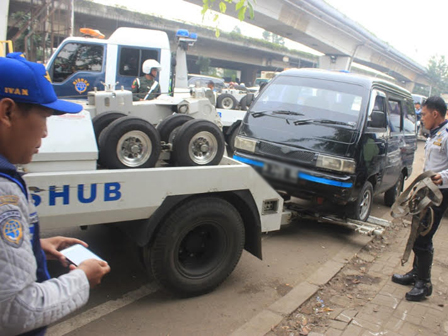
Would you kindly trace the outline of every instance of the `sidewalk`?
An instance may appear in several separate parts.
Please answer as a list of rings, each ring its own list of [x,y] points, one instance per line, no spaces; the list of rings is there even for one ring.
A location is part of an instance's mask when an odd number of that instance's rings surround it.
[[[399,223],[382,238],[375,239],[349,261],[329,282],[322,286],[296,310],[271,329],[266,335],[271,336],[277,335],[286,336],[304,335],[313,336],[368,336],[372,335],[405,336],[421,335],[430,336],[448,335],[448,243],[448,220],[445,216],[434,239],[435,253],[432,271],[432,281],[434,288],[433,295],[421,302],[407,302],[404,297],[411,287],[396,284],[390,281],[392,273],[406,273],[412,265],[413,253],[405,266],[401,267],[400,260],[408,237],[409,227],[405,228]]]

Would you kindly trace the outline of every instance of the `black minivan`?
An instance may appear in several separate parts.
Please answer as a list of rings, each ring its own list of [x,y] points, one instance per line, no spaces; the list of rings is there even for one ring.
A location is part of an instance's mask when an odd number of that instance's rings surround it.
[[[287,195],[313,200],[316,209],[325,209],[337,214],[364,221],[368,219],[371,209],[374,195],[384,192],[385,204],[391,206],[403,189],[404,181],[412,172],[412,165],[417,144],[415,112],[411,95],[407,90],[387,81],[354,74],[316,69],[291,69],[278,74],[264,89],[252,104],[245,116],[235,141],[234,159],[251,165],[264,176],[273,187]]]

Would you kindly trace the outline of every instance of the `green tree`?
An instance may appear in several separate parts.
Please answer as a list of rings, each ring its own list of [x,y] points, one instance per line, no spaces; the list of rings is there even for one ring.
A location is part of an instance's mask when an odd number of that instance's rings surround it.
[[[249,13],[249,18],[253,19],[254,15],[254,11],[253,6],[257,0],[239,0],[235,3],[235,7],[234,9],[240,21],[245,21],[247,12]],[[211,10],[217,10],[219,13],[226,14],[228,5],[233,4],[233,0],[203,0],[203,7],[201,12],[204,17],[207,12]],[[218,38],[220,34],[218,27],[215,29],[216,35]],[[214,21],[217,21],[219,17],[219,14],[215,14]],[[216,9],[216,4],[219,7]]]
[[[206,74],[209,72],[210,64],[210,59],[205,57],[199,56],[195,64],[199,66],[200,72],[202,74]]]
[[[16,23],[19,29],[23,28],[27,25],[26,29],[13,41],[14,45],[14,50],[24,52],[26,48],[25,47],[25,38],[28,37],[26,41],[27,45],[26,46],[28,50],[28,55],[26,55],[27,59],[34,61],[38,60],[43,61],[45,57],[44,57],[43,53],[42,44],[44,37],[45,39],[46,48],[50,46],[50,42],[49,38],[45,32],[40,32],[32,29],[39,24],[37,20],[30,20],[32,14],[20,11],[19,11],[12,14],[12,18]]]
[[[231,79],[229,80],[235,82],[237,77],[237,72],[236,70],[228,69],[224,69],[222,78]]]
[[[198,65],[200,69],[200,73],[204,75],[215,76],[216,78],[217,74],[217,69],[213,67],[210,66],[210,59],[205,57],[199,56],[196,62],[196,65]]]
[[[285,43],[284,38],[278,35],[277,35],[265,30],[262,34],[263,38],[267,41],[275,44],[284,46]]]
[[[428,63],[427,72],[428,77],[431,88],[431,95],[440,95],[447,92],[448,88],[448,66],[445,59],[445,56],[440,56],[434,55],[436,56],[432,56]]]

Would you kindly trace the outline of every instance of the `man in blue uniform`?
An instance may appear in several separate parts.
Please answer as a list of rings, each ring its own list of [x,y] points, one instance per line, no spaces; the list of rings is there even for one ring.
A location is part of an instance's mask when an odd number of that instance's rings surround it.
[[[410,301],[420,301],[432,294],[431,273],[431,267],[434,253],[433,244],[433,238],[438,228],[444,213],[448,207],[448,126],[445,117],[447,109],[445,101],[440,97],[433,96],[429,98],[423,103],[421,117],[424,127],[430,131],[425,146],[425,160],[424,171],[432,171],[437,174],[432,177],[432,181],[438,186],[443,196],[442,202],[440,206],[432,206],[434,213],[432,227],[428,233],[423,236],[419,234],[413,246],[414,258],[413,269],[404,275],[394,274],[391,281],[404,285],[415,285],[406,295],[406,299]],[[429,225],[427,218],[424,222],[425,228]]]
[[[77,243],[86,246],[84,242],[77,239],[62,237],[40,239],[38,217],[25,183],[14,164],[27,164],[38,151],[43,137],[47,137],[46,119],[54,114],[77,113],[83,109],[80,105],[58,100],[51,85],[49,77],[43,65],[29,62],[18,53],[13,53],[5,57],[0,57],[0,320],[0,335],[45,335],[46,326],[79,308],[87,302],[89,295],[89,289],[99,283],[104,275],[111,270],[105,262],[91,259],[81,263],[78,267],[70,266],[70,272],[51,280],[46,265],[46,259],[58,259],[66,266],[66,261],[60,250]]]

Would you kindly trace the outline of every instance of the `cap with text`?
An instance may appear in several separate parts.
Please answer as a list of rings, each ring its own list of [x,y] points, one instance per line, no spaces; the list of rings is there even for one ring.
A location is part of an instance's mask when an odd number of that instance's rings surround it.
[[[83,109],[81,105],[58,99],[55,93],[48,73],[43,65],[26,60],[20,52],[9,53],[6,57],[0,57],[0,99],[7,98],[11,98],[16,102],[34,104],[53,109],[53,114],[78,113]]]

